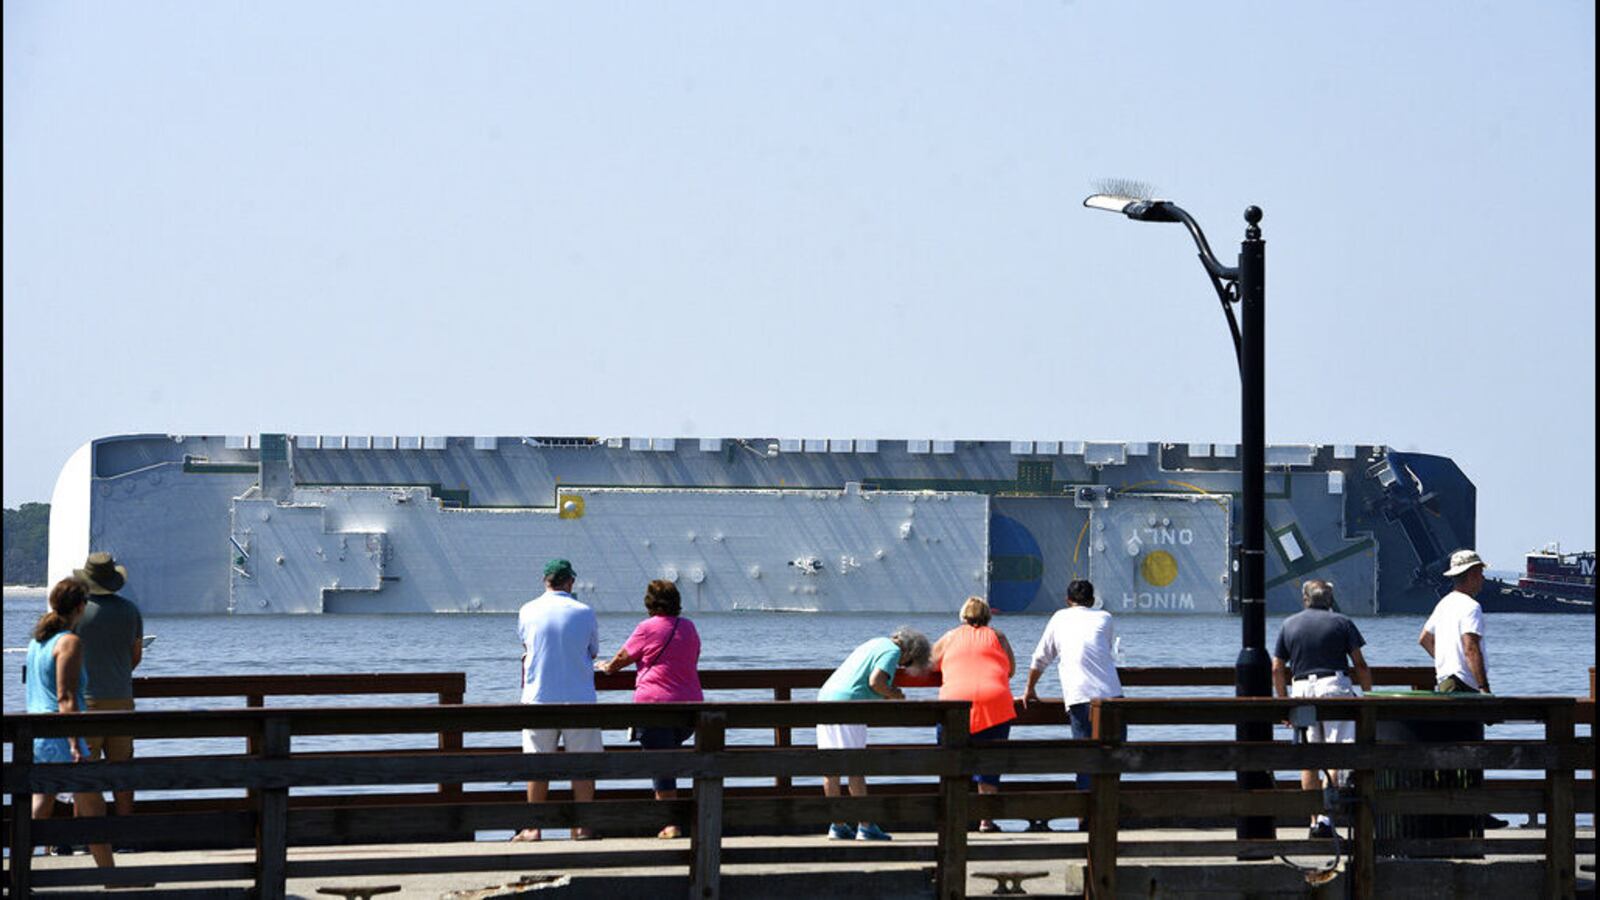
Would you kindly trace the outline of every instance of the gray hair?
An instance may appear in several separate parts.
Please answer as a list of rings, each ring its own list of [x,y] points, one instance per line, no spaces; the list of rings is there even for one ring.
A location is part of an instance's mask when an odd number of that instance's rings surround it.
[[[1326,609],[1332,609],[1335,604],[1334,594],[1332,585],[1328,581],[1312,579],[1305,582],[1302,589],[1302,597],[1305,604],[1313,608]]]
[[[931,660],[931,644],[926,635],[908,626],[901,626],[894,631],[889,638],[901,649],[901,665],[908,668],[925,665]]]

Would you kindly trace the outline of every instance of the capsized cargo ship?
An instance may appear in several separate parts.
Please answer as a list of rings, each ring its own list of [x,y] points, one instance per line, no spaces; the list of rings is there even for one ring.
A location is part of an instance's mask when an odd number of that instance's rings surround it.
[[[1240,456],[1236,445],[1126,441],[341,435],[262,434],[233,436],[125,435],[92,440],[69,457],[54,488],[50,528],[49,575],[63,578],[92,549],[112,552],[131,572],[125,592],[148,614],[366,614],[511,612],[539,591],[542,562],[559,555],[575,562],[578,597],[601,611],[636,612],[649,579],[673,579],[692,611],[949,612],[975,594],[1005,614],[1054,612],[1071,578],[1091,578],[1105,608],[1129,614],[1224,614],[1234,611]],[[1372,445],[1274,445],[1266,448],[1267,600],[1272,613],[1298,610],[1302,580],[1331,580],[1341,609],[1355,615],[1421,613],[1436,603],[1448,553],[1474,544],[1475,488],[1451,459]]]

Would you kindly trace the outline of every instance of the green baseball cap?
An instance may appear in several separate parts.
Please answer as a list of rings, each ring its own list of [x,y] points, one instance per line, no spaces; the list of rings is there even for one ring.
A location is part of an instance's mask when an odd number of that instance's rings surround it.
[[[562,558],[557,558],[549,561],[544,565],[543,575],[546,580],[560,581],[575,577],[573,566],[569,560]]]

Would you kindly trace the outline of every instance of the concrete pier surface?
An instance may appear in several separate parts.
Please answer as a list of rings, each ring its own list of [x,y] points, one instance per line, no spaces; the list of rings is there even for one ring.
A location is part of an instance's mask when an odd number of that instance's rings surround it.
[[[288,878],[289,897],[327,898],[329,889],[400,887],[375,896],[473,900],[525,897],[535,900],[616,900],[620,897],[677,897],[688,892],[688,840],[603,838],[589,843],[554,838],[535,843],[488,842],[299,848],[289,850],[290,864],[383,856],[403,869],[405,859],[460,858],[464,871],[422,874],[332,875]],[[726,855],[758,851],[774,860],[757,864],[724,863],[720,894],[726,898],[931,898],[935,834],[904,832],[888,844],[829,841],[824,837],[732,837],[722,841]],[[1314,887],[1303,872],[1277,859],[1245,862],[1216,858],[1140,857],[1139,842],[1231,839],[1232,830],[1153,829],[1122,832],[1117,881],[1119,897],[1344,897],[1342,872]],[[1083,896],[1083,834],[1072,832],[1015,832],[969,835],[967,895],[990,896],[1012,879],[984,876],[1027,873],[1022,887],[1030,897]],[[1472,860],[1379,859],[1377,895],[1414,898],[1511,897],[1537,893],[1545,875],[1542,856],[1531,854]],[[120,868],[181,864],[249,864],[254,851],[244,850],[118,853]],[[1594,895],[1594,828],[1580,829],[1578,896]],[[157,884],[160,895],[205,896],[207,889],[246,887],[238,881]],[[782,863],[784,849],[828,844],[837,863]],[[69,857],[39,856],[33,860],[36,873],[90,867],[93,860],[81,853]],[[682,849],[685,863],[679,866],[628,866],[629,855]],[[1040,859],[985,862],[985,846],[1031,845]],[[1542,839],[1542,830],[1521,828],[1495,832],[1487,841]],[[1332,853],[1291,858],[1307,871],[1328,865]],[[43,897],[82,893],[83,888],[36,888]],[[1281,829],[1279,839],[1303,839],[1304,829]],[[119,896],[138,896],[149,892],[120,888]],[[902,861],[884,861],[891,852]]]

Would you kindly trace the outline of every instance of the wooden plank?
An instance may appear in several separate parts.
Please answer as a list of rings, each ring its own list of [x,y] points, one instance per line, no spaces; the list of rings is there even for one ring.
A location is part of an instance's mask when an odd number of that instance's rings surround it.
[[[1093,900],[1115,900],[1117,889],[1117,835],[1119,828],[1119,778],[1117,774],[1104,772],[1091,775],[1088,824],[1089,830],[1085,884],[1087,895]],[[1094,700],[1091,708],[1093,737],[1097,743],[1110,748],[1120,741],[1124,732],[1120,709],[1104,700]]]
[[[1576,889],[1574,786],[1574,772],[1569,768],[1551,767],[1546,773],[1547,804],[1546,809],[1546,869],[1544,891],[1546,897],[1573,897]],[[1573,709],[1555,710],[1546,722],[1545,743],[1564,747],[1572,744],[1575,735]]]
[[[654,771],[688,777],[769,778],[775,775],[816,776],[836,771],[841,764],[865,775],[955,775],[961,760],[944,750],[928,745],[922,749],[832,751],[824,756],[807,747],[782,750],[737,747],[712,755],[680,750],[547,755],[466,753],[444,756],[430,749],[398,754],[249,759],[245,757],[153,758],[88,766],[51,764],[5,769],[6,793],[128,789],[167,790],[436,783],[442,781],[515,781],[556,778],[642,778]],[[1280,771],[1304,768],[1399,768],[1397,752],[1407,768],[1462,769],[1591,769],[1594,755],[1593,744],[1546,745],[1541,742],[1498,742],[1410,745],[1399,751],[1392,745],[1240,743],[1221,741],[1174,744],[1132,744],[1098,748],[1080,745],[1055,757],[1040,747],[1021,743],[963,751],[978,765],[1008,772],[1059,772],[1069,766],[1084,772],[1221,772],[1247,770]],[[644,752],[655,754],[647,769],[641,765]]]
[[[170,846],[180,844],[197,849],[241,848],[254,846],[256,815],[252,812],[227,812],[155,815],[141,813],[130,816],[108,816],[88,818],[52,818],[33,823],[36,844],[40,846],[81,845],[93,843],[109,843],[117,846],[141,848],[152,845]]]
[[[969,819],[968,796],[971,789],[972,763],[966,760],[957,771],[941,777],[939,789],[935,883],[935,896],[941,900],[958,900],[965,896],[967,881],[966,850]],[[941,732],[941,747],[954,755],[964,756],[970,742],[970,711],[964,707],[945,711]]]
[[[255,879],[255,866],[251,863],[193,863],[188,864],[116,866],[110,870],[96,867],[54,868],[38,871],[34,877],[34,885],[41,888],[98,885],[142,885],[157,884],[165,886],[174,883],[205,881],[245,881]]]
[[[777,748],[785,748],[793,746],[792,737],[792,726],[778,726],[773,729],[773,746]],[[792,689],[786,686],[774,686],[773,691],[773,698],[775,702],[788,702],[792,700]],[[774,786],[783,789],[792,788],[793,781],[791,777],[786,775],[779,775],[774,780]]]
[[[535,864],[540,870],[664,867],[686,867],[689,863],[688,848],[617,851],[604,849],[603,841],[589,849],[567,852],[447,855],[443,854],[367,857],[345,857],[291,861],[288,865],[288,876],[295,879],[324,878],[346,876],[430,874],[446,872],[525,871]]]
[[[33,767],[33,733],[31,727],[25,725],[17,728],[12,738],[13,744],[12,762],[5,767],[5,776],[8,783],[7,792],[11,794],[11,821],[9,882],[10,896],[17,898],[30,896],[32,857],[35,844],[32,835],[31,792],[26,786]],[[15,790],[10,787],[14,775],[18,786]]]
[[[580,823],[606,834],[621,830],[652,834],[663,825],[688,821],[692,815],[692,801],[684,799],[671,801],[604,799],[583,804],[582,817],[570,799],[536,804],[509,802],[374,806],[313,809],[289,809],[289,842],[295,846],[372,843],[381,844],[451,842],[471,839],[471,832],[483,830],[517,830],[523,827],[572,827]]]
[[[712,774],[694,779],[694,798],[695,814],[690,833],[691,872],[690,896],[699,900],[716,900],[720,895],[720,877],[723,805],[723,779]],[[720,712],[705,711],[698,714],[695,726],[695,751],[699,754],[716,754],[724,750],[728,718]]]
[[[1357,900],[1371,900],[1376,894],[1376,833],[1374,807],[1377,794],[1376,773],[1371,766],[1354,767],[1353,775],[1356,805],[1353,811],[1350,883],[1351,896]],[[1377,736],[1377,709],[1369,708],[1359,711],[1356,720],[1356,744],[1364,748],[1375,747]]]
[[[286,893],[288,787],[273,787],[260,790],[256,845],[256,892],[260,900],[284,900]],[[289,723],[286,717],[274,717],[263,720],[261,738],[262,756],[271,760],[289,756],[291,741]]]
[[[760,829],[801,829],[823,835],[831,821],[871,821],[887,825],[892,832],[896,827],[922,831],[937,820],[940,811],[938,795],[930,792],[918,795],[879,792],[875,784],[873,794],[862,797],[843,796],[829,799],[819,793],[802,796],[747,798],[724,797],[724,829],[729,830],[754,831]]]
[[[1119,792],[1118,813],[1120,817],[1148,819],[1174,818],[1262,816],[1309,816],[1324,809],[1320,792],[1271,790],[1257,791],[1240,789],[1233,785],[1200,794],[1186,791],[1150,791],[1134,790],[1132,784],[1123,784]]]
[[[969,819],[991,819],[1004,818],[1037,821],[1058,818],[1085,818],[1089,811],[1089,793],[1075,790],[1031,791],[1013,791],[1010,783],[1001,783],[1001,794],[969,796]]]
[[[134,677],[133,682],[134,697],[142,698],[244,697],[253,694],[267,696],[349,695],[370,694],[435,694],[447,690],[465,691],[465,674],[460,672],[438,672],[434,673],[343,673],[284,675],[158,676]]]

